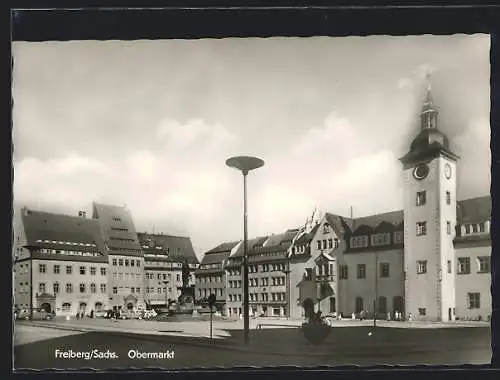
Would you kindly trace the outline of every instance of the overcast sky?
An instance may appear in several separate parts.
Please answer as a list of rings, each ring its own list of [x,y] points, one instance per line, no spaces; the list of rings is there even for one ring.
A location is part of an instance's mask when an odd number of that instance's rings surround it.
[[[232,155],[248,154],[260,156],[267,164],[249,175],[249,236],[277,233],[304,223],[314,207],[347,216],[351,205],[356,216],[402,209],[401,157],[419,130],[418,114],[425,88],[424,73],[432,72],[433,95],[440,112],[440,129],[449,136],[453,149],[459,156],[458,199],[489,194],[490,179],[489,78],[489,35],[455,36],[243,39],[142,41],[15,43],[13,49],[14,64],[13,81],[14,168],[14,195],[16,204],[75,215],[79,209],[90,210],[92,200],[129,206],[138,230],[190,235],[198,255],[221,242],[242,237],[242,177],[236,170],[225,167],[225,160]]]

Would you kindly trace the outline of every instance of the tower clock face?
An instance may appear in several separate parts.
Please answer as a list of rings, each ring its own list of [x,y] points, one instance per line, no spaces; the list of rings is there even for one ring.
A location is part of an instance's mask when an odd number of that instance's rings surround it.
[[[452,175],[452,169],[450,164],[446,163],[444,169],[445,177],[448,179],[450,179]]]
[[[429,168],[428,165],[424,164],[419,164],[414,168],[413,173],[414,178],[418,180],[422,180],[422,179],[426,178],[429,172]]]

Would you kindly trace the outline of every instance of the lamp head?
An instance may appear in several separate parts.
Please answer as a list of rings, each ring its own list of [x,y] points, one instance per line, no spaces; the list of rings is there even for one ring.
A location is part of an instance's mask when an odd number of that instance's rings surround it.
[[[226,165],[233,168],[237,169],[243,172],[244,175],[248,174],[249,171],[262,167],[264,165],[264,161],[256,157],[248,156],[237,156],[229,158],[226,162]]]

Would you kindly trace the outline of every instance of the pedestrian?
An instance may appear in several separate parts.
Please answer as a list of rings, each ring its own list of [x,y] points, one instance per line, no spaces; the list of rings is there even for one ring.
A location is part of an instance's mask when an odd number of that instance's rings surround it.
[[[412,320],[412,315],[410,312],[408,315],[408,321],[411,322]]]
[[[90,313],[90,318],[94,318],[94,313],[93,308]]]
[[[80,315],[79,311],[78,313],[77,311],[76,317],[77,321],[79,319]]]
[[[391,319],[391,314],[389,311],[387,314],[387,320],[390,321]]]

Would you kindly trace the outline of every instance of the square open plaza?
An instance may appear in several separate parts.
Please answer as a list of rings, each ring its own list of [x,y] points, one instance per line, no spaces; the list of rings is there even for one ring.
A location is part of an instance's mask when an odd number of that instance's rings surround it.
[[[321,313],[344,318],[372,317],[375,311],[378,318],[432,321],[489,320],[491,316],[490,275],[491,242],[490,237],[491,200],[488,195],[469,199],[457,199],[457,168],[461,160],[451,149],[447,136],[440,131],[438,113],[429,86],[420,112],[420,130],[415,130],[406,155],[400,158],[404,187],[403,210],[369,216],[339,215],[332,212],[314,213],[303,226],[292,226],[285,232],[250,238],[248,242],[250,315],[256,317],[304,318],[304,300],[310,299]],[[241,318],[243,301],[242,271],[243,241],[223,242],[205,253],[200,263],[188,237],[137,232],[129,208],[94,203],[92,215],[88,216],[83,212],[73,216],[23,208],[15,230],[14,252],[15,308],[20,311],[39,307],[60,317],[109,310],[132,310],[165,307],[187,294],[196,309],[204,306],[210,294],[215,294],[217,312],[228,318]]]

